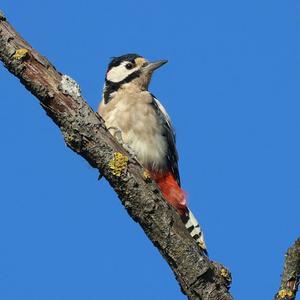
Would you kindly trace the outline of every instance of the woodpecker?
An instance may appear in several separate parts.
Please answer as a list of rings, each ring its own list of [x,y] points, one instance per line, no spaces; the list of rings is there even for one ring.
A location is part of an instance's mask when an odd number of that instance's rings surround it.
[[[148,90],[152,75],[155,70],[167,63],[167,59],[154,62],[150,62],[138,54],[133,54],[128,54],[113,58],[110,62],[107,69],[103,91],[102,100],[97,111],[104,120],[107,127],[114,136],[120,133],[122,143],[132,151],[138,160],[149,173],[151,178],[157,183],[164,197],[178,212],[187,229],[203,251],[207,254],[203,233],[198,222],[187,206],[187,199],[186,194],[181,187],[178,166],[178,156],[176,148],[176,142],[175,133],[170,118],[162,104]]]

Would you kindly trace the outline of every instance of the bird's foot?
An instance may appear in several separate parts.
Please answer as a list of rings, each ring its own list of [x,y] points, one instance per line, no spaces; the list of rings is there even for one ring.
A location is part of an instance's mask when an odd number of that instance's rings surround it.
[[[114,126],[107,128],[110,133],[114,136],[118,143],[122,145],[123,147],[124,143],[122,136],[122,133],[120,129],[116,127],[112,127]]]
[[[129,157],[134,159],[140,163],[137,158],[136,154],[132,148],[127,144],[124,141],[122,137],[122,132],[119,128],[115,127],[109,127],[108,129],[110,132],[115,138],[120,145],[129,153]]]

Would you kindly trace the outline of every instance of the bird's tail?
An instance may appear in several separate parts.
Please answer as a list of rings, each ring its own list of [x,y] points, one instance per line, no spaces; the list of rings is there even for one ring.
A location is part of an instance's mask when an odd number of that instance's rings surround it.
[[[183,222],[185,226],[191,235],[203,251],[207,254],[207,250],[204,238],[203,232],[198,222],[192,213],[187,207],[186,194],[181,188],[171,172],[163,173],[158,173],[150,172],[151,176],[158,185],[165,199],[173,206],[174,206],[180,215]]]
[[[204,252],[207,256],[207,249],[206,244],[204,238],[204,234],[201,228],[199,223],[191,211],[187,208],[187,210],[186,214],[181,216],[181,218],[186,227],[190,234]]]

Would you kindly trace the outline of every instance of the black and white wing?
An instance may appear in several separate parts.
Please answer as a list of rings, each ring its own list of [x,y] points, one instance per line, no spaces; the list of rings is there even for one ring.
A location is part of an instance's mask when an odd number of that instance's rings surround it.
[[[167,152],[167,165],[169,170],[171,170],[176,180],[180,187],[180,177],[178,167],[178,154],[176,148],[176,136],[170,118],[162,104],[160,103],[158,99],[157,100],[153,94],[152,96],[153,100],[152,104],[154,108],[157,113],[162,126],[163,126],[164,130],[164,134],[167,140],[168,147]]]

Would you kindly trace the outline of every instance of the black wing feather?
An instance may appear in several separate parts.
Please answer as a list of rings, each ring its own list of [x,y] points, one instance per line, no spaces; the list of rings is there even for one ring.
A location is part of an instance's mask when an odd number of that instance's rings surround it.
[[[153,100],[152,104],[158,116],[158,118],[162,125],[164,129],[164,134],[167,140],[168,147],[167,152],[167,163],[168,169],[170,169],[175,177],[176,180],[180,187],[181,183],[180,182],[180,177],[178,167],[178,155],[176,147],[176,135],[174,130],[170,119],[167,113],[164,108],[155,96],[151,94],[153,99]]]

